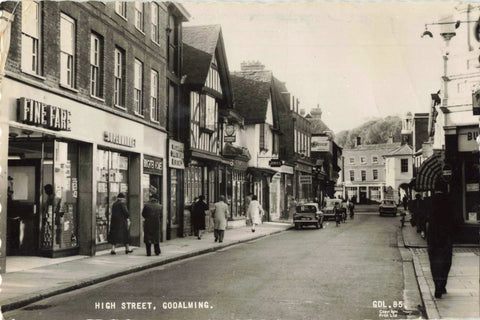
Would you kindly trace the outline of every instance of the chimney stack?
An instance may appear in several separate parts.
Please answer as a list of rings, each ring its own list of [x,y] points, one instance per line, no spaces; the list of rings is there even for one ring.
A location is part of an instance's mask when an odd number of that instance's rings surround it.
[[[305,116],[306,112],[307,111],[303,108],[301,109],[300,110],[300,114],[302,117]]]

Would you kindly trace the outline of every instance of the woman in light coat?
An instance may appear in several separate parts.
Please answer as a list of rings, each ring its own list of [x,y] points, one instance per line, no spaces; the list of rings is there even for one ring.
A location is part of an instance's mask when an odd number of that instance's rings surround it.
[[[247,218],[251,220],[252,224],[252,232],[255,232],[255,227],[257,224],[261,224],[261,215],[263,215],[263,209],[257,199],[257,195],[252,195],[252,200],[249,205],[247,213]]]

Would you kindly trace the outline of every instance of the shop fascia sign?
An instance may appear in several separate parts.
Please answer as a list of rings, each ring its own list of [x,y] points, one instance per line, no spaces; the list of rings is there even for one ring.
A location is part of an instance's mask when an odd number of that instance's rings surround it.
[[[184,144],[180,142],[173,140],[169,140],[169,149],[168,153],[169,161],[169,166],[170,168],[183,169],[185,168],[184,161]]]
[[[53,130],[64,131],[71,131],[71,112],[62,108],[53,106],[27,98],[23,97],[18,100],[18,121],[23,123],[42,127]]]
[[[460,128],[458,132],[458,150],[461,152],[469,152],[478,150],[479,146],[477,142],[477,138],[479,135],[479,131],[480,133],[479,127],[471,127],[467,128]]]
[[[116,133],[113,133],[108,131],[104,131],[104,141],[107,142],[119,145],[133,148],[136,147],[136,139],[132,137],[127,136]]]
[[[312,184],[312,176],[308,175],[302,175],[300,176],[299,177],[299,183],[302,184]]]
[[[143,172],[145,173],[161,175],[163,174],[163,159],[151,156],[145,155],[144,154],[143,165]]]

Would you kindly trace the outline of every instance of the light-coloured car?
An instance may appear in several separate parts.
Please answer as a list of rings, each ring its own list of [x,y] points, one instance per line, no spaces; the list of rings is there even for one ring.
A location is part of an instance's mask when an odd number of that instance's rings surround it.
[[[327,220],[335,220],[334,206],[337,205],[340,209],[341,211],[346,213],[346,209],[347,208],[342,205],[342,200],[340,199],[331,199],[327,198],[326,200],[325,198],[325,205],[322,209],[322,210],[324,214],[324,219]]]
[[[379,214],[381,215],[386,214],[390,214],[394,216],[398,215],[397,214],[397,206],[394,200],[388,199],[383,199],[379,206]]]
[[[293,216],[293,220],[296,230],[306,225],[313,225],[318,229],[323,227],[323,221],[324,217],[323,213],[319,208],[318,203],[307,203],[301,204],[296,206],[296,210]]]

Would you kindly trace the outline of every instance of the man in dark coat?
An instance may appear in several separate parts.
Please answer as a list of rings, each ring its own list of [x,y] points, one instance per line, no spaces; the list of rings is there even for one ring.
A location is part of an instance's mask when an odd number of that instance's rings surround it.
[[[200,240],[202,235],[202,231],[205,230],[205,223],[206,211],[210,209],[209,208],[208,204],[206,204],[204,200],[206,198],[202,195],[200,195],[195,203],[193,204],[192,209],[192,222],[194,231],[194,235],[198,237],[199,241]]]
[[[112,255],[116,254],[115,249],[116,244],[124,244],[126,254],[133,253],[129,246],[129,230],[130,224],[129,213],[126,204],[126,199],[124,193],[119,193],[117,197],[117,201],[112,205],[112,214],[110,224],[110,230],[108,239],[112,246],[111,253]]]
[[[146,246],[146,252],[147,256],[151,256],[151,245],[154,244],[154,251],[156,255],[159,255],[161,252],[159,244],[162,224],[162,206],[158,202],[158,198],[155,194],[150,197],[150,202],[145,204],[142,213],[142,217],[145,219],[144,224],[144,242]]]
[[[427,236],[428,251],[431,271],[435,287],[435,298],[441,298],[442,294],[447,294],[446,287],[448,276],[452,262],[453,234],[454,218],[453,205],[450,195],[446,191],[446,187],[441,184],[437,183],[432,205],[432,212],[430,218]]]

